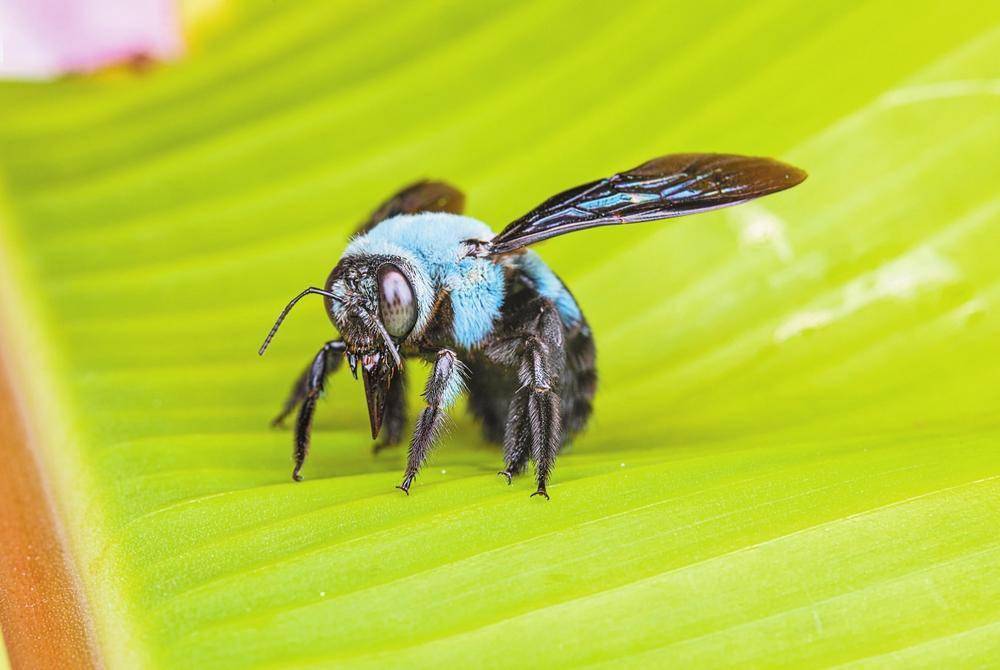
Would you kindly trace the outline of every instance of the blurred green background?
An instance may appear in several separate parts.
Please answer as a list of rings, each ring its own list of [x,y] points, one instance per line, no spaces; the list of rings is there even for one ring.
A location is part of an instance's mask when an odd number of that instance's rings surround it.
[[[60,501],[104,660],[111,667],[369,667],[756,666],[982,667],[1000,654],[1000,192],[1000,4],[989,2],[593,2],[263,2],[225,5],[185,60],[144,71],[0,86],[0,275],[7,351],[42,429],[42,460]],[[497,229],[558,190],[679,150],[773,155],[810,171],[804,186],[754,204],[674,222],[586,232],[545,243],[539,250],[575,292],[596,333],[602,384],[592,427],[557,464],[550,503],[530,498],[530,480],[508,488],[494,475],[501,460],[462,411],[407,499],[396,492],[404,451],[371,456],[362,391],[346,374],[334,380],[319,413],[305,483],[290,482],[290,434],[266,428],[293,377],[333,331],[317,303],[298,310],[264,360],[254,353],[279,308],[304,286],[323,281],[357,222],[381,199],[417,177],[445,178],[468,192],[469,212]]]

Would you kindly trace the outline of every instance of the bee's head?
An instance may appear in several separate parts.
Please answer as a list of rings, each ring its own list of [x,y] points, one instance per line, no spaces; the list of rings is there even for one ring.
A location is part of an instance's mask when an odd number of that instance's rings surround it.
[[[417,295],[413,288],[414,272],[407,261],[399,257],[368,255],[346,256],[335,266],[326,282],[326,289],[329,294],[325,299],[328,315],[340,333],[349,351],[360,359],[368,355],[377,355],[399,366],[395,348],[412,333],[417,323],[419,313]]]
[[[414,332],[420,315],[420,301],[413,284],[422,285],[411,263],[400,257],[385,255],[349,255],[342,258],[329,275],[324,290],[309,288],[293,300],[281,315],[260,350],[262,354],[285,316],[298,299],[309,293],[323,294],[327,312],[346,346],[348,362],[355,377],[360,363],[367,398],[373,440],[378,435],[391,379],[402,366],[398,346]]]

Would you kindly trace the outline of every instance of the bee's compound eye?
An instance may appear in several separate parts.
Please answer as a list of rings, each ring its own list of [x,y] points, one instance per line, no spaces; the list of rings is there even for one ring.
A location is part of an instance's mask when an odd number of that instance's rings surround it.
[[[377,275],[379,294],[379,306],[382,322],[389,334],[395,337],[402,338],[409,334],[416,322],[417,316],[417,305],[411,285],[400,269],[391,263],[385,263],[379,269]]]

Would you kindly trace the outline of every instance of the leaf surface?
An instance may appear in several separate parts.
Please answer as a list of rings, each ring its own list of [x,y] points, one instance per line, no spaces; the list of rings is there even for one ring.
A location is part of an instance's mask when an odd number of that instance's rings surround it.
[[[897,3],[706,2],[667,9],[653,1],[582,7],[570,2],[379,5],[312,0],[290,4],[253,2],[234,10],[226,29],[188,60],[136,77],[98,77],[0,87],[0,165],[6,188],[0,217],[7,344],[39,427],[40,459],[61,504],[102,654],[112,667],[375,667],[752,666],[955,667],[987,664],[1000,652],[1000,267],[1000,203],[995,182],[1000,140],[1000,16],[995,5],[926,2],[903,13]],[[663,153],[696,150],[772,155],[809,171],[806,184],[758,203],[669,223],[577,233],[539,247],[579,300],[596,332],[601,380],[593,426],[557,463],[550,503],[530,498],[529,480],[507,487],[494,475],[501,461],[463,412],[406,499],[393,488],[402,474],[403,452],[370,456],[362,392],[347,374],[334,379],[319,412],[304,483],[290,481],[291,435],[266,429],[289,384],[332,331],[318,306],[298,311],[265,359],[255,357],[260,339],[287,298],[327,275],[356,222],[395,189],[418,178],[445,178],[468,193],[468,212],[498,228],[547,195]]]

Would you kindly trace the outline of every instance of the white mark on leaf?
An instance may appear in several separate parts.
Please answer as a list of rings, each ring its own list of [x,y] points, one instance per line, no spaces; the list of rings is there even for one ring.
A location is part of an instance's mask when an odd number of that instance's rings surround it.
[[[843,289],[836,304],[829,307],[803,310],[792,315],[773,332],[775,341],[782,342],[807,331],[819,329],[848,316],[873,303],[884,300],[906,300],[914,298],[921,290],[957,282],[961,273],[951,261],[929,246],[923,246],[851,281]]]
[[[921,85],[917,85],[889,91],[879,98],[878,105],[884,108],[896,107],[928,101],[983,95],[1000,95],[1000,79],[969,79],[938,82]]]
[[[788,262],[795,256],[787,238],[785,224],[778,216],[759,205],[746,205],[740,208],[732,210],[732,214],[740,228],[740,242],[745,247],[750,247],[767,245],[771,247],[782,261]]]
[[[814,608],[812,612],[815,629],[817,634],[821,636],[823,635],[824,631],[823,623],[819,614]]]
[[[986,312],[986,302],[981,298],[977,297],[970,300],[959,306],[953,313],[956,319],[963,323],[968,322],[980,316]]]

